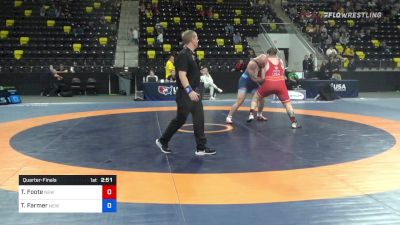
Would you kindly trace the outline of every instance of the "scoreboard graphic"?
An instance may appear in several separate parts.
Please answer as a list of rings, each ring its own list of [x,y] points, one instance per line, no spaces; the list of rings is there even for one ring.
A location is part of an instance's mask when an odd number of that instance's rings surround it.
[[[19,212],[22,213],[108,213],[117,211],[117,186],[116,175],[19,175]]]

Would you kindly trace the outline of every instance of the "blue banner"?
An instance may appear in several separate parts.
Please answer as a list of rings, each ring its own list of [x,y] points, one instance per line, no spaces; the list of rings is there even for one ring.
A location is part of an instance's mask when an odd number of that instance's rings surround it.
[[[145,100],[152,101],[174,101],[176,97],[176,92],[178,88],[176,83],[170,83],[150,82],[146,82],[148,83],[143,83],[143,91]]]
[[[299,81],[299,83],[304,90],[305,88],[306,92],[307,98],[312,98],[316,97],[320,90],[328,85],[331,87],[338,96],[346,98],[351,98],[358,97],[359,87],[359,81],[357,80],[342,80],[338,81],[334,80],[303,80]]]

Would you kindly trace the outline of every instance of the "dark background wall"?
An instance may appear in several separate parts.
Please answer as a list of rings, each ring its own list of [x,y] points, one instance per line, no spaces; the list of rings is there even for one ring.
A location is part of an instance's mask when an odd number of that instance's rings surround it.
[[[400,72],[374,72],[342,72],[341,74],[343,79],[355,79],[360,81],[360,92],[395,91],[400,89]],[[42,89],[47,87],[49,83],[49,75],[45,73],[0,73],[0,86],[15,86],[21,94],[28,95],[38,95],[41,93]],[[94,77],[97,81],[98,94],[107,94],[109,87],[109,78],[111,85],[111,92],[115,94],[119,92],[118,77],[114,72],[106,73],[97,72],[99,73],[76,73],[64,75],[67,85],[73,77],[79,77],[84,85],[88,77]],[[238,81],[241,75],[239,72],[213,72],[212,75],[215,83],[227,93],[233,93],[237,92]],[[141,81],[143,77],[143,73],[133,71],[132,74],[137,74],[137,80]],[[131,90],[133,90],[134,81],[132,81],[132,86]]]
[[[45,89],[49,87],[50,79],[50,75],[46,73],[11,73],[7,74],[3,72],[0,76],[0,86],[15,86],[19,93],[25,95],[38,95]],[[111,81],[111,89],[112,93],[118,93],[118,77],[112,74],[106,73],[71,73],[69,74],[65,74],[63,75],[65,83],[69,85],[73,77],[77,77],[80,78],[83,86],[85,85],[88,78],[91,77],[95,78],[97,82],[97,87],[98,93],[104,94],[108,94],[109,86],[109,76]]]

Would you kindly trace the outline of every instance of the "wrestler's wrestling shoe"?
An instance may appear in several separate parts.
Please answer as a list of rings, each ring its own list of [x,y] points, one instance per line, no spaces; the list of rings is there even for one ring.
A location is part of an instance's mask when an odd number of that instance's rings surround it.
[[[301,126],[298,122],[294,122],[291,124],[291,128],[294,129],[301,128]]]
[[[268,118],[262,115],[263,114],[258,114],[260,115],[257,115],[257,121],[268,121]]]
[[[228,124],[232,125],[233,124],[232,117],[231,116],[227,116],[226,119],[226,124]]]
[[[248,118],[246,122],[249,123],[253,121],[254,119],[254,117],[253,113],[250,113]]]

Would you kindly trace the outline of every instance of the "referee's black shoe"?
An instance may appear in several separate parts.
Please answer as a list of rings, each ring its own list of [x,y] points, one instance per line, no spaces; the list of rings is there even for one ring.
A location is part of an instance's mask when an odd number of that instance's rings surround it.
[[[201,156],[206,155],[214,155],[216,154],[216,150],[206,147],[203,149],[198,149],[195,151],[195,155]]]
[[[170,148],[169,148],[167,144],[162,144],[159,139],[155,139],[157,140],[155,142],[157,146],[161,151],[162,152],[166,154],[168,154],[172,152]]]

